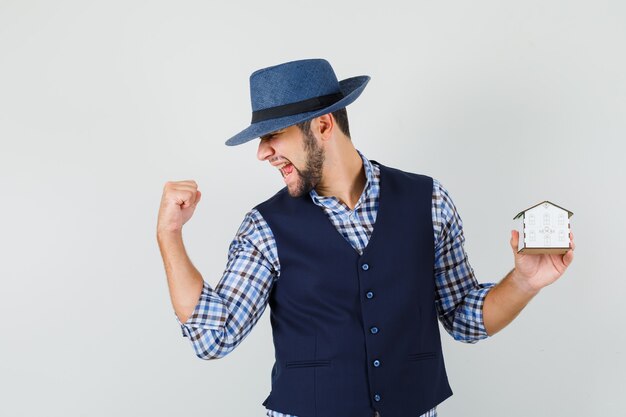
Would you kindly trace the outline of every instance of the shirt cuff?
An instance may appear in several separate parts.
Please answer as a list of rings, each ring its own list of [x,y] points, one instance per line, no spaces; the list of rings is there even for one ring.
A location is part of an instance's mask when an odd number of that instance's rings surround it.
[[[176,315],[175,317],[181,328],[183,337],[189,337],[192,339],[204,330],[218,330],[224,327],[230,313],[220,297],[216,294],[206,282],[204,282],[199,301],[191,315],[184,324]]]
[[[456,312],[455,319],[457,325],[465,330],[463,333],[466,338],[459,339],[466,342],[474,343],[489,336],[484,326],[483,313],[483,307],[485,298],[488,293],[497,283],[480,283],[477,288],[468,293],[460,310]]]

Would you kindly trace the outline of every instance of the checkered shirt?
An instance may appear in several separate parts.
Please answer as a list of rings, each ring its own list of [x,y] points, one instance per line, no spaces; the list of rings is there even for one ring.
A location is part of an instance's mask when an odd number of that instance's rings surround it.
[[[250,332],[265,310],[272,285],[280,275],[280,266],[275,239],[269,226],[257,210],[253,209],[247,213],[237,233],[230,246],[227,265],[221,280],[213,290],[205,281],[200,298],[191,316],[181,327],[184,336],[189,338],[197,356],[203,359],[221,358],[233,350]],[[433,180],[432,211],[435,251],[436,306],[440,321],[446,330],[455,339],[470,344],[487,337],[483,322],[482,309],[485,296],[494,283],[478,284],[463,247],[464,239],[461,219],[448,193],[437,180]],[[335,197],[320,196],[314,189],[310,193],[313,202],[323,210],[339,233],[361,254],[367,245],[375,224],[378,207],[380,184],[380,169],[359,153],[363,161],[366,177],[366,186],[354,209],[350,209]],[[268,409],[267,417],[297,417]],[[437,417],[436,407],[419,417]]]

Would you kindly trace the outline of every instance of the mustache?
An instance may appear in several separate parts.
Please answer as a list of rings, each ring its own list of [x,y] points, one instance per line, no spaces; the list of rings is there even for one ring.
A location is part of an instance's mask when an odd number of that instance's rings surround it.
[[[269,159],[268,163],[269,162],[272,163],[272,164],[276,162],[286,162],[291,163],[291,161],[285,158],[280,157],[276,157],[276,158]]]

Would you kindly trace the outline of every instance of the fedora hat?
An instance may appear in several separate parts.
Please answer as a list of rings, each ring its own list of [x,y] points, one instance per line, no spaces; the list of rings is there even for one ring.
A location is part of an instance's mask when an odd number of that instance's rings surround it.
[[[255,71],[250,77],[250,90],[252,109],[252,120],[250,126],[227,140],[226,145],[232,146],[241,144],[270,133],[343,108],[352,103],[360,95],[370,79],[370,76],[358,76],[339,81],[329,63],[322,59],[308,59],[289,62]]]

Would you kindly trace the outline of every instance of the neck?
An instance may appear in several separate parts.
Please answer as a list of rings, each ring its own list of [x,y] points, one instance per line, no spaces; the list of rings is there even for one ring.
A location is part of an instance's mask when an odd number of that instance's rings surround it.
[[[333,145],[326,150],[322,179],[316,188],[317,193],[322,196],[333,196],[337,198],[351,210],[355,207],[364,189],[366,182],[365,172],[362,159],[348,138],[342,138],[343,140],[334,141]]]

